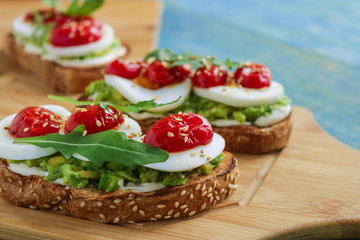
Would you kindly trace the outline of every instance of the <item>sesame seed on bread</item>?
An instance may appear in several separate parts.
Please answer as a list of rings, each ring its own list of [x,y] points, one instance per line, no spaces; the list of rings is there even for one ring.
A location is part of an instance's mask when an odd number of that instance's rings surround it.
[[[237,188],[237,182],[239,175],[239,171],[235,157],[230,152],[225,152],[226,156],[218,167],[213,170],[210,175],[198,175],[190,176],[188,182],[182,186],[170,187],[154,191],[141,193],[136,193],[129,190],[124,191],[120,190],[108,193],[94,188],[88,188],[80,189],[51,183],[36,175],[24,176],[13,172],[9,170],[7,161],[0,161],[0,194],[3,199],[14,205],[34,209],[39,209],[90,220],[103,223],[129,223],[143,221],[154,221],[162,219],[169,219],[194,215],[195,213],[203,211],[210,208],[232,194]]]
[[[8,56],[24,69],[31,72],[37,76],[43,83],[48,88],[53,91],[68,93],[74,93],[83,91],[87,85],[88,85],[93,81],[103,78],[104,72],[107,64],[93,66],[91,67],[65,67],[53,62],[41,59],[41,55],[25,53],[23,45],[17,43],[13,35],[9,33],[6,40],[7,46],[6,50]]]

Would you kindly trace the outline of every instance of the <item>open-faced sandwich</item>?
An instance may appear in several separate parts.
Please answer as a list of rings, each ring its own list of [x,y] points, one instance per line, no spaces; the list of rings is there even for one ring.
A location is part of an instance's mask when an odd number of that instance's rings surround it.
[[[210,208],[230,195],[237,189],[238,169],[234,156],[228,152],[223,152],[225,141],[221,136],[213,132],[211,125],[204,117],[193,113],[181,113],[170,115],[156,123],[145,136],[141,136],[139,124],[110,105],[95,105],[78,109],[72,114],[62,107],[51,105],[37,107],[29,107],[0,121],[0,193],[2,198],[14,205],[50,211],[103,223],[117,223],[160,220],[189,216]],[[130,107],[123,110],[134,111],[134,107]]]
[[[207,118],[214,127],[214,131],[224,137],[226,141],[226,150],[247,153],[264,153],[283,148],[287,144],[292,126],[291,109],[290,100],[286,97],[283,87],[280,83],[273,81],[269,68],[263,65],[249,62],[241,63],[228,60],[223,62],[213,57],[199,56],[188,53],[178,55],[167,49],[158,49],[148,54],[143,61],[116,60],[107,67],[104,81],[95,81],[86,88],[84,98],[109,102],[118,106],[125,106],[146,99],[156,99],[160,102],[172,101],[180,97],[179,102],[156,109],[151,109],[137,113],[129,113],[130,116],[137,120],[145,132],[160,118],[181,111],[200,114]],[[234,69],[233,73],[230,69]]]
[[[35,10],[22,15],[14,20],[12,26],[13,32],[8,35],[7,42],[8,46],[7,51],[9,56],[17,62],[21,67],[34,73],[45,83],[48,88],[57,91],[70,93],[83,91],[85,86],[97,79],[102,78],[105,67],[115,59],[125,55],[126,49],[121,43],[119,39],[115,37],[114,30],[110,25],[99,20],[91,16],[92,12],[101,6],[104,0],[88,0],[79,5],[79,1],[73,1],[65,12],[58,10],[53,6],[47,9]]]

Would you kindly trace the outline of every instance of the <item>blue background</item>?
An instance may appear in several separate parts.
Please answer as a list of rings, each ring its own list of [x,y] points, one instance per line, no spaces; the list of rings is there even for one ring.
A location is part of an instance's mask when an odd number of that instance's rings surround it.
[[[294,105],[303,106],[311,110],[320,126],[336,138],[346,144],[360,150],[360,0],[316,0],[282,1],[278,0],[268,1],[263,0],[249,1],[223,0],[214,1],[204,0],[184,0],[180,1],[164,0],[164,10],[158,47],[163,48],[169,48],[178,53],[185,51],[208,55],[214,55],[222,59],[228,58],[240,61],[250,60],[268,65],[272,72],[274,80],[280,82],[284,85],[287,94],[292,100]]]

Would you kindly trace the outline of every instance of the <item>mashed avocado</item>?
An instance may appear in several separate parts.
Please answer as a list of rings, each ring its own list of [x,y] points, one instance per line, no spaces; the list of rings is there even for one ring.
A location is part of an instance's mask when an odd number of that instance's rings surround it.
[[[164,172],[155,170],[141,166],[136,166],[126,167],[120,164],[112,162],[105,162],[102,167],[95,167],[91,161],[83,161],[73,157],[68,160],[63,156],[58,153],[53,155],[37,159],[20,161],[16,160],[7,160],[8,163],[17,164],[23,163],[30,167],[38,167],[42,170],[48,172],[48,176],[44,177],[45,180],[50,181],[54,181],[59,178],[62,178],[64,183],[78,188],[83,188],[93,186],[104,191],[109,192],[120,189],[118,183],[121,179],[124,179],[125,185],[129,182],[137,183],[160,182],[166,186],[176,186],[186,184],[188,175],[196,173],[205,174],[210,174],[213,169],[218,166],[225,156],[223,152],[216,158],[202,166],[187,172]]]
[[[159,115],[166,115],[178,113],[180,111],[197,113],[207,118],[210,122],[219,119],[227,119],[235,120],[241,123],[249,122],[253,123],[259,116],[266,116],[272,113],[273,110],[289,104],[290,100],[284,95],[276,104],[265,104],[254,107],[234,107],[230,106],[191,94],[180,107],[169,112],[159,113]],[[126,106],[132,104],[124,98],[116,89],[109,85],[104,81],[99,80],[99,81],[94,82],[87,87],[85,91],[86,95],[91,97],[94,101],[105,101],[120,106]]]

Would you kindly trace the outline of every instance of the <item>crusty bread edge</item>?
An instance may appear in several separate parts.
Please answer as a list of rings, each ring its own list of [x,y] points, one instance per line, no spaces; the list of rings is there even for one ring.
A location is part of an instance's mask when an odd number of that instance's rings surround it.
[[[258,127],[254,125],[244,125],[224,127],[219,127],[213,126],[213,130],[224,138],[226,143],[225,149],[226,151],[242,153],[259,154],[266,153],[284,148],[287,144],[289,139],[293,124],[293,117],[291,112],[288,117],[281,121],[268,127]],[[152,118],[142,120],[136,120],[142,128],[142,132],[146,133],[151,126],[160,119]]]
[[[237,188],[237,183],[239,175],[239,171],[235,157],[231,153],[225,152],[226,156],[222,163],[208,175],[199,175],[190,178],[188,182],[184,185],[176,187],[169,187],[155,191],[144,193],[136,193],[129,191],[116,191],[108,193],[95,189],[86,188],[84,189],[77,189],[56,184],[45,181],[42,177],[33,175],[29,176],[23,176],[9,170],[8,165],[6,161],[0,161],[0,194],[3,199],[14,205],[19,206],[51,211],[60,214],[67,215],[90,220],[102,223],[128,223],[148,221],[156,221],[162,219],[170,219],[188,216],[192,216],[196,213],[210,208],[232,194]]]
[[[81,92],[93,81],[103,79],[104,74],[107,64],[88,67],[65,67],[50,61],[42,60],[40,55],[26,53],[23,46],[17,43],[13,35],[9,33],[6,39],[6,46],[5,51],[10,58],[24,69],[31,72],[37,76],[48,89],[58,92],[71,93]],[[129,48],[127,48],[128,53]]]

